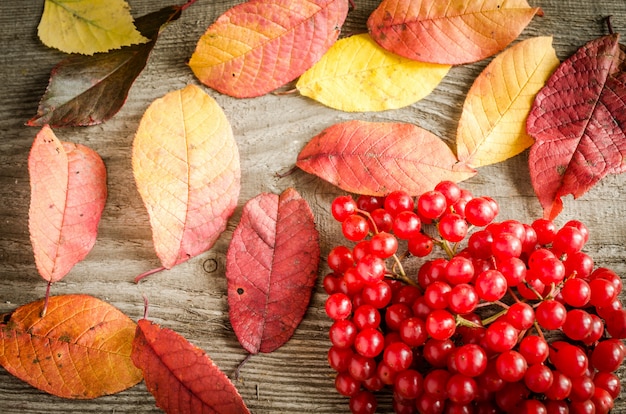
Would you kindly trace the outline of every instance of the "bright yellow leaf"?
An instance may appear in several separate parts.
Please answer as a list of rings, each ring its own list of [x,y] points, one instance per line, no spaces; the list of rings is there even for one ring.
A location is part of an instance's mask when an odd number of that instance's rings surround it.
[[[428,95],[440,82],[450,69],[450,65],[444,65],[419,62],[401,57],[385,50],[376,44],[368,34],[361,34],[338,40],[319,62],[302,75],[296,85],[300,93],[334,109],[351,112],[379,111],[404,107],[416,102]]]
[[[90,55],[148,41],[134,26],[128,4],[123,0],[45,0],[44,9],[38,28],[38,34],[40,39],[46,46],[56,48],[67,53],[77,53]]]
[[[466,97],[457,131],[457,155],[460,161],[472,167],[478,167],[501,162],[520,153],[532,145],[533,139],[526,133],[526,120],[535,96],[560,63],[552,46],[552,37],[536,37],[521,42],[498,55],[483,71],[475,81]]]

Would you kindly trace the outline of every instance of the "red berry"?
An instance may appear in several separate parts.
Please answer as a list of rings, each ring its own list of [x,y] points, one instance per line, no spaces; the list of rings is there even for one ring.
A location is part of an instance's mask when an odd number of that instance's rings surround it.
[[[351,196],[347,195],[335,197],[331,205],[331,213],[335,219],[339,222],[343,222],[347,217],[353,214],[357,211],[357,205]]]
[[[376,256],[384,259],[390,257],[395,254],[398,248],[398,241],[395,236],[389,233],[385,232],[381,232],[374,235],[370,240],[369,251]]]
[[[358,333],[355,338],[354,347],[357,353],[366,357],[374,358],[382,352],[384,347],[384,336],[379,330],[372,328],[366,328]]]
[[[350,397],[349,403],[349,407],[352,414],[372,414],[376,412],[377,405],[377,401],[375,396],[372,392],[365,390],[361,390]]]
[[[447,201],[445,195],[438,191],[429,191],[419,196],[417,202],[417,211],[420,216],[421,217],[432,220],[441,217],[445,211],[447,206]]]
[[[414,201],[412,197],[406,192],[401,190],[396,190],[387,195],[384,202],[384,208],[393,217],[403,211],[412,211],[414,208]]]
[[[492,222],[496,215],[496,211],[493,210],[491,201],[481,197],[477,197],[468,201],[465,207],[465,218],[470,224],[482,227]]]
[[[468,225],[464,218],[460,215],[455,213],[445,213],[441,218],[438,224],[438,230],[442,238],[450,242],[456,243],[462,241],[465,237],[468,231]]]
[[[407,240],[418,235],[420,231],[421,227],[421,222],[417,214],[411,211],[404,211],[397,214],[394,219],[392,228],[394,233],[398,238],[402,239]]]
[[[325,309],[327,314],[331,319],[336,320],[345,319],[349,317],[352,311],[352,303],[350,299],[346,294],[342,293],[334,293],[327,298],[325,305]]]
[[[369,226],[366,218],[360,215],[356,214],[352,214],[345,219],[342,223],[342,232],[345,238],[352,241],[359,241],[365,238],[369,231]]]
[[[450,338],[455,333],[456,323],[454,316],[449,312],[440,308],[439,310],[433,310],[428,316],[426,320],[426,329],[430,336],[436,339],[442,340]]]

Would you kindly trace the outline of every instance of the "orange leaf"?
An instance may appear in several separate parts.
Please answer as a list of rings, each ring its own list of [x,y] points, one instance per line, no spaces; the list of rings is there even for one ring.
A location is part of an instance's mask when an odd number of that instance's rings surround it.
[[[46,392],[60,397],[76,399],[90,399],[119,392],[136,384],[142,379],[141,372],[135,368],[130,358],[135,330],[135,323],[113,306],[96,298],[86,295],[63,295],[49,298],[46,315],[41,317],[44,300],[33,302],[18,308],[6,323],[0,325],[0,364],[13,375]]]
[[[50,127],[46,126],[37,134],[30,152],[28,164],[30,177],[31,195],[29,214],[29,229],[37,268],[41,276],[49,282],[55,282],[63,278],[75,264],[85,258],[95,244],[99,220],[104,207],[107,195],[105,166],[96,152],[82,145],[59,141]]]
[[[531,8],[525,0],[512,0],[504,2],[497,0],[384,0],[370,16],[367,24],[372,37],[384,48],[403,57],[424,62],[454,65],[475,62],[498,53],[516,38],[536,14],[541,14],[541,8]]]
[[[133,361],[143,372],[147,389],[155,396],[157,406],[169,413],[188,414],[204,413],[211,414],[245,414],[250,412],[237,390],[230,380],[214,363],[204,351],[190,343],[183,337],[171,330],[163,328],[145,319],[138,321],[132,354]]]
[[[448,180],[458,182],[472,177],[476,172],[472,169],[460,163],[447,145],[435,135],[415,125],[404,123],[349,121],[331,126],[312,139],[299,154],[296,165],[305,171],[314,174],[346,191],[361,194],[380,196],[386,195],[392,191],[401,189],[413,195],[418,195],[433,188],[441,181]]]
[[[334,43],[337,39],[348,12],[348,0],[251,0],[231,8],[214,23],[200,39],[190,60],[189,64],[194,73],[201,82],[225,94],[240,98],[261,96],[293,80],[310,68]]]
[[[152,103],[143,116],[134,140],[132,158],[133,171],[139,192],[149,213],[156,253],[164,267],[168,269],[209,249],[223,231],[237,204],[240,188],[240,169],[238,149],[228,120],[216,101],[195,85],[190,85],[181,90],[171,92]]]

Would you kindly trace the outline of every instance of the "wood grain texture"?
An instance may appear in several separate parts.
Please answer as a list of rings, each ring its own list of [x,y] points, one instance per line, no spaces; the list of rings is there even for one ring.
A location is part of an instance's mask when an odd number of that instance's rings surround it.
[[[310,204],[317,220],[323,258],[340,239],[338,226],[330,220],[329,205],[340,190],[300,171],[279,179],[278,175],[293,167],[298,153],[310,138],[332,124],[352,119],[413,122],[452,143],[466,92],[487,62],[453,68],[436,90],[422,101],[401,110],[351,114],[335,111],[298,95],[270,95],[241,101],[204,89],[220,103],[230,121],[241,153],[242,189],[237,210],[225,232],[210,251],[168,271],[153,275],[137,286],[132,278],[160,264],[154,252],[147,214],[134,184],[130,161],[132,140],[142,114],[153,100],[191,83],[199,84],[186,64],[198,39],[218,16],[240,1],[200,0],[163,31],[143,73],[137,79],[122,110],[104,125],[56,130],[59,139],[88,145],[99,153],[107,166],[109,193],[95,248],[65,279],[53,286],[52,294],[87,293],[110,302],[136,321],[143,313],[143,294],[150,300],[150,319],[178,332],[203,349],[229,375],[246,355],[229,325],[224,269],[226,249],[245,202],[263,191],[278,193],[293,185]],[[18,306],[43,297],[46,285],[36,272],[28,231],[29,181],[27,167],[28,153],[37,130],[23,125],[35,113],[53,65],[64,57],[62,53],[43,47],[35,32],[43,7],[42,0],[0,1],[0,314],[10,312]],[[253,356],[244,367],[236,385],[252,412],[257,414],[282,413],[348,413],[347,399],[334,392],[333,374],[326,361],[329,322],[324,314],[321,278],[329,269],[322,260],[316,289],[303,322],[287,344],[271,354]],[[561,223],[576,217],[591,228],[591,239],[586,249],[600,266],[607,266],[626,276],[626,189],[626,176],[608,176],[579,200],[565,199],[565,209],[556,222]],[[611,14],[614,30],[626,33],[626,2],[622,0],[532,0],[531,5],[543,8],[545,16],[535,17],[520,39],[552,34],[557,55],[562,61],[590,39],[608,33],[603,18]],[[121,393],[91,401],[64,400],[39,392],[0,369],[0,413],[160,413],[143,384]],[[491,195],[501,204],[501,219],[513,218],[528,222],[540,216],[541,210],[530,185],[526,152],[503,163],[485,167],[463,186],[478,195]],[[368,14],[380,3],[375,0],[356,0],[357,9],[349,13],[343,35],[363,32]],[[163,0],[128,0],[136,17],[170,4]],[[381,397],[380,413],[391,412],[390,396]],[[626,412],[626,403],[621,396],[615,412]]]

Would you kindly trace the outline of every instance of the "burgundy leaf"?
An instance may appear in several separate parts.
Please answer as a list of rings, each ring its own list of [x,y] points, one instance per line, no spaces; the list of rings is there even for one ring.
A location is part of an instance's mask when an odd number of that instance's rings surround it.
[[[106,121],[118,112],[125,102],[129,91],[134,81],[144,68],[150,53],[156,42],[161,27],[167,23],[179,18],[182,10],[182,6],[170,6],[138,18],[135,23],[139,31],[150,40],[149,42],[93,55],[73,55],[59,62],[52,70],[48,87],[42,98],[36,115],[25,124],[29,126],[41,126],[48,124],[53,127],[82,126],[95,125]]]
[[[142,318],[138,323],[131,356],[134,364],[143,371],[146,387],[154,395],[157,406],[169,413],[192,414],[200,413],[233,414],[250,413],[236,388],[228,378],[214,363],[204,351],[190,343],[183,337],[171,330],[163,328]]]
[[[304,315],[315,283],[320,254],[319,239],[312,212],[306,201],[294,189],[290,188],[279,195],[264,193],[248,201],[244,207],[240,222],[235,230],[227,255],[228,302],[231,323],[239,341],[246,350],[253,354],[260,352],[269,353],[281,346],[291,337]]]
[[[626,48],[618,43],[620,35],[614,34],[591,41],[562,63],[536,97],[527,121],[527,131],[536,141],[530,149],[529,165],[533,187],[544,210],[544,216],[551,219],[557,216],[563,209],[561,197],[571,194],[576,198],[582,195],[608,173],[620,173],[626,171],[626,85]]]

